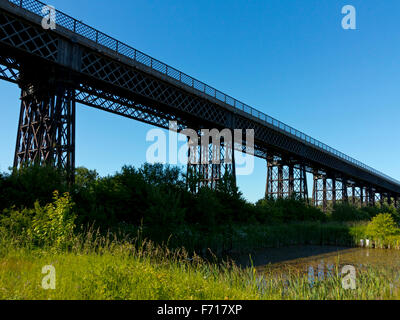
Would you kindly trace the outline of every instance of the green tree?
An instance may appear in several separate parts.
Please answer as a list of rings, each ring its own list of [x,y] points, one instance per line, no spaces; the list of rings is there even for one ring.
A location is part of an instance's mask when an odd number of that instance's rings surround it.
[[[370,237],[375,240],[385,240],[389,237],[395,235],[399,233],[399,229],[391,214],[389,213],[381,213],[374,217],[367,227],[366,234]]]
[[[83,188],[87,188],[91,186],[98,180],[99,176],[99,175],[96,170],[90,170],[84,167],[79,167],[75,169],[75,185],[78,189]]]

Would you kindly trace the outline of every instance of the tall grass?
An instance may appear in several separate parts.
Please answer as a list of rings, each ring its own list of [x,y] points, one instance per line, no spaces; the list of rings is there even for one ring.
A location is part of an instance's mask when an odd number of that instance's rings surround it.
[[[69,250],[55,251],[50,247],[36,248],[21,246],[17,247],[5,238],[1,239],[0,260],[0,299],[147,299],[254,299],[258,297],[257,291],[252,288],[252,283],[244,282],[246,272],[228,263],[219,265],[208,262],[196,255],[189,256],[185,250],[176,250],[172,251],[167,248],[156,245],[150,241],[134,239],[133,241],[119,240],[113,235],[103,236],[89,232],[75,238]],[[45,290],[41,288],[41,281],[44,276],[41,271],[44,265],[54,265],[56,272],[56,290]]]
[[[278,273],[268,270],[261,274],[252,267],[243,269],[228,261],[221,263],[207,261],[196,255],[190,255],[184,250],[171,250],[146,240],[132,239],[118,240],[117,235],[102,236],[90,231],[76,236],[68,250],[51,250],[51,247],[34,248],[27,246],[19,246],[3,236],[0,240],[0,299],[26,299],[30,300],[65,299],[88,299],[92,300],[103,299],[111,300],[134,299],[166,300],[183,299],[308,299],[388,299],[397,297],[397,289],[399,282],[395,270],[378,270],[371,268],[357,271],[357,290],[346,290],[342,288],[339,268],[330,276],[311,285],[307,275],[294,273]],[[45,290],[40,286],[44,276],[41,271],[44,265],[54,265],[56,272],[56,290]]]

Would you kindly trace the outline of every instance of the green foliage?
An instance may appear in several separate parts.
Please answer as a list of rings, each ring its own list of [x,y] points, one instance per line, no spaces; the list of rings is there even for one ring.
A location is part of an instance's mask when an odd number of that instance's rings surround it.
[[[206,228],[211,229],[215,229],[218,223],[221,219],[224,213],[224,206],[221,202],[217,194],[208,188],[201,188],[195,198],[195,204],[194,209],[192,213],[193,220]]]
[[[217,191],[222,194],[224,195],[228,195],[235,198],[241,198],[242,195],[239,190],[236,184],[235,177],[227,172],[226,171],[219,182],[218,181],[217,187]]]
[[[338,276],[310,289],[306,276],[255,277],[254,269],[242,270],[233,265],[212,265],[193,255],[190,260],[185,251],[175,254],[168,249],[185,246],[192,252],[210,248],[219,255],[233,249],[246,252],[258,248],[299,244],[334,245],[352,245],[367,236],[385,245],[400,247],[400,237],[396,222],[399,218],[399,211],[388,205],[358,209],[340,203],[334,207],[330,218],[340,222],[329,222],[325,214],[300,199],[264,199],[253,205],[244,200],[230,175],[224,175],[215,191],[204,187],[196,193],[189,192],[184,177],[178,168],[147,164],[138,170],[128,165],[113,176],[99,177],[96,172],[83,168],[77,168],[75,184],[71,186],[65,183],[65,173],[49,167],[30,167],[14,171],[8,175],[0,175],[0,245],[0,299],[20,298],[39,299],[216,299],[231,298],[235,299],[258,298],[279,299],[302,298],[311,299],[383,297],[388,283],[385,277],[373,271],[357,275],[358,290],[337,291]],[[155,246],[137,239],[131,242],[117,240],[118,236],[104,238],[91,232],[74,234],[75,224],[94,223],[106,229],[124,226],[126,237],[137,232],[161,242],[168,239],[168,248]],[[49,261],[55,261],[57,272],[62,275],[55,291],[36,290],[42,273],[31,273]],[[374,217],[368,225],[361,223],[351,225],[342,221],[368,220]],[[40,246],[40,254],[36,250],[35,246]]]
[[[203,187],[195,195],[187,190],[184,176],[178,168],[167,166],[146,164],[138,170],[130,166],[123,167],[121,172],[109,177],[92,179],[87,182],[87,172],[82,172],[76,182],[81,181],[73,196],[77,205],[78,220],[80,224],[93,223],[94,221],[99,225],[106,228],[122,222],[137,225],[141,223],[153,227],[161,226],[163,231],[170,231],[184,223],[194,224],[198,223],[210,229],[221,223],[229,223],[233,221],[247,221],[256,214],[252,206],[243,199],[231,176],[225,175],[221,180],[216,191]]]
[[[4,209],[2,214],[0,214],[0,233],[6,236],[10,239],[18,240],[16,241],[20,242],[24,242],[26,243],[31,241],[29,230],[31,229],[33,216],[35,215],[35,210],[25,208],[21,210],[18,210],[14,207],[8,209]]]
[[[33,217],[46,216],[43,212],[52,211],[45,206],[52,201],[51,195],[54,190],[60,190],[61,194],[69,192],[69,203],[64,205],[65,211],[72,210],[67,208],[72,202],[76,204],[73,209],[76,216],[75,223],[80,226],[95,225],[103,230],[123,228],[130,231],[142,225],[147,236],[158,241],[170,241],[176,246],[183,242],[194,250],[201,249],[201,243],[205,246],[216,246],[219,242],[224,250],[232,246],[240,238],[241,231],[237,231],[237,226],[265,226],[265,230],[261,228],[256,232],[246,231],[247,238],[254,234],[253,244],[264,243],[269,245],[274,242],[272,237],[279,239],[279,243],[288,243],[287,239],[282,238],[268,227],[299,222],[333,222],[367,221],[384,210],[389,213],[399,222],[399,211],[387,204],[359,209],[346,204],[336,204],[329,216],[295,196],[290,199],[263,199],[254,204],[248,203],[243,197],[236,185],[232,175],[225,174],[218,183],[216,190],[205,187],[199,188],[198,180],[194,186],[197,192],[190,192],[190,177],[185,177],[179,168],[167,166],[146,164],[138,169],[125,165],[119,173],[101,178],[96,171],[80,167],[76,169],[75,182],[72,186],[65,183],[65,174],[61,171],[48,167],[29,167],[14,171],[7,175],[0,175],[0,209],[10,208],[3,212],[2,227],[17,235],[27,237],[26,233]],[[42,224],[38,223],[35,241],[42,244],[44,234],[52,233],[43,219]],[[302,236],[299,240],[302,244],[304,239],[326,239],[319,236],[316,227],[310,225],[305,229],[311,236]],[[329,230],[329,237],[335,233],[342,240],[342,231]],[[362,230],[353,230],[355,234],[347,234],[351,238],[356,239]],[[293,238],[297,233],[288,232]],[[347,239],[339,242],[348,243]]]
[[[16,210],[15,207],[10,209],[5,209],[0,217],[0,229],[3,234],[7,234],[9,238],[18,240],[18,242],[58,248],[67,245],[68,241],[72,238],[75,226],[74,222],[75,216],[72,212],[73,205],[69,194],[67,193],[60,197],[58,191],[53,192],[53,202],[43,206],[36,201],[33,209]]]
[[[284,223],[298,221],[319,221],[323,222],[326,221],[326,216],[320,209],[313,207],[309,205],[303,200],[294,197],[290,199],[264,199],[257,202],[256,206],[259,211],[258,217],[261,223]]]
[[[391,214],[389,213],[382,213],[373,218],[371,222],[368,225],[366,231],[367,236],[368,236],[375,240],[381,240],[385,241],[389,237],[395,235],[399,233],[399,229]]]
[[[369,221],[374,217],[381,213],[390,213],[395,221],[400,224],[400,210],[395,208],[393,205],[383,204],[384,205],[378,204],[375,206],[365,206],[360,208],[349,204],[343,203],[338,203],[334,205],[332,210],[330,214],[330,219],[334,221],[346,222],[357,221]]]
[[[186,174],[183,175],[185,180],[187,184],[188,190],[190,190],[190,192],[195,193],[201,181],[201,174],[193,167],[188,167],[187,170]]]
[[[368,223],[366,222],[358,222],[360,223],[355,223],[349,226],[349,233],[352,237],[353,239],[353,243],[357,245],[358,244],[359,244],[361,239],[365,239],[368,238],[367,235],[367,229]]]
[[[173,186],[177,188],[185,188],[185,184],[183,179],[183,175],[181,171],[178,167],[172,167],[169,165],[164,165],[159,163],[153,164],[146,163],[139,169],[138,173],[142,175],[145,182],[151,185],[159,186],[160,185],[164,185]],[[124,167],[125,170],[133,168],[131,167]]]
[[[96,181],[99,177],[99,175],[96,170],[90,170],[84,167],[79,167],[75,169],[75,182],[74,186],[79,189],[86,188],[90,188]]]
[[[71,249],[58,251],[20,247],[9,247],[8,242],[0,242],[0,300],[162,300],[254,300],[258,299],[277,300],[315,300],[394,299],[399,297],[397,289],[400,285],[397,268],[375,268],[369,267],[357,268],[357,285],[355,290],[341,290],[342,275],[340,275],[341,265],[336,263],[331,274],[321,280],[317,278],[311,287],[307,273],[290,272],[286,269],[282,271],[267,267],[259,274],[254,267],[240,268],[231,261],[219,263],[210,263],[196,255],[190,256],[183,250],[172,251],[165,247],[157,246],[150,242],[119,241],[109,237],[94,236],[90,234],[82,234]],[[43,278],[42,267],[50,262],[56,270],[56,290],[43,290],[38,288]]]
[[[370,213],[365,210],[361,210],[349,204],[343,203],[338,203],[333,206],[333,209],[331,213],[331,219],[334,221],[365,221],[370,219],[373,214],[374,213]]]
[[[42,205],[46,204],[52,201],[52,194],[54,190],[58,190],[62,193],[69,191],[66,176],[64,172],[51,166],[38,166],[34,165],[11,171],[11,174],[3,175],[0,179],[0,211],[13,206],[20,208],[28,207],[29,208],[33,207],[34,204],[37,200]]]
[[[61,171],[48,167],[29,167],[14,171],[9,175],[0,175],[0,198],[5,198],[0,209],[15,207],[16,209],[33,208],[36,201],[42,206],[52,201],[51,196],[53,190],[58,190],[62,193],[69,192],[73,201],[76,205],[74,210],[77,215],[76,224],[81,225],[94,224],[105,229],[123,224],[140,225],[141,223],[154,229],[159,229],[166,233],[172,233],[183,224],[199,225],[200,229],[215,231],[222,225],[229,225],[237,223],[284,223],[294,221],[326,221],[326,216],[319,210],[298,199],[261,200],[256,206],[245,200],[237,187],[233,175],[225,174],[218,183],[216,191],[203,186],[195,193],[189,191],[191,182],[190,177],[185,177],[179,168],[157,164],[146,164],[138,169],[125,165],[119,173],[101,178],[96,171],[80,167],[76,169],[74,185],[70,186],[65,183],[65,174]],[[195,185],[198,189],[198,182],[194,176]]]
[[[389,205],[386,203],[382,205],[378,206],[380,207],[375,207],[377,208],[377,212],[374,216],[378,214],[379,213],[390,213],[390,214],[396,223],[399,224],[400,222],[400,209],[397,209],[393,206],[395,205]]]
[[[177,193],[170,189],[165,190],[163,191],[159,190],[155,187],[153,192],[149,194],[148,203],[148,207],[145,211],[143,221],[145,224],[169,229],[168,227],[173,228],[184,223],[187,209],[182,206],[181,199],[181,194]]]
[[[32,225],[29,232],[33,241],[41,245],[51,244],[55,247],[59,247],[67,244],[68,240],[72,237],[75,226],[74,222],[76,217],[72,212],[73,205],[69,194],[67,193],[60,197],[58,191],[53,192],[53,203],[47,204],[45,207],[41,207],[37,201],[35,204],[35,214],[32,220]]]

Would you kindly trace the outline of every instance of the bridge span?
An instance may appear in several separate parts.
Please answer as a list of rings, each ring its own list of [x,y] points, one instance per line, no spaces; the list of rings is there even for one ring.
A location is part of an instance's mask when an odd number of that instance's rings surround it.
[[[56,29],[43,29],[42,24],[44,3],[36,0],[0,0],[0,79],[16,83],[21,89],[20,115],[17,134],[14,167],[29,163],[50,163],[73,172],[75,165],[75,104],[79,103],[163,128],[169,129],[169,121],[177,121],[180,129],[189,128],[200,129],[253,129],[255,136],[254,155],[267,160],[267,178],[266,195],[272,197],[285,197],[297,194],[308,201],[307,172],[313,174],[312,203],[326,209],[329,203],[344,201],[362,205],[373,205],[378,201],[399,204],[400,182],[253,108],[164,63],[145,54],[59,11],[55,13]],[[235,173],[235,162],[224,162],[228,147],[221,141],[220,164],[188,164],[202,176],[200,184],[214,186],[225,172]],[[247,152],[244,140],[240,151]],[[208,152],[212,158],[213,149]]]

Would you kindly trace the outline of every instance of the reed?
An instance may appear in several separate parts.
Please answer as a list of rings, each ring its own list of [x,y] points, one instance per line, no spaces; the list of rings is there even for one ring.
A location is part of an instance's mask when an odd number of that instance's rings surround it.
[[[1,236],[0,241],[0,299],[17,299],[38,300],[57,299],[76,300],[87,299],[91,300],[154,299],[214,299],[218,300],[231,299],[388,299],[398,298],[398,276],[395,270],[379,270],[369,267],[357,271],[357,290],[344,290],[341,285],[341,276],[338,271],[322,280],[317,280],[311,286],[306,274],[289,273],[277,273],[267,269],[261,274],[252,267],[240,268],[231,261],[217,262],[207,261],[197,255],[190,255],[185,249],[171,250],[164,246],[157,245],[150,241],[137,239],[119,239],[114,233],[103,236],[92,230],[75,237],[68,249],[51,250],[51,247],[35,247],[19,245],[12,239]],[[44,265],[54,265],[56,272],[56,290],[45,290],[40,286],[44,276],[41,272]]]

